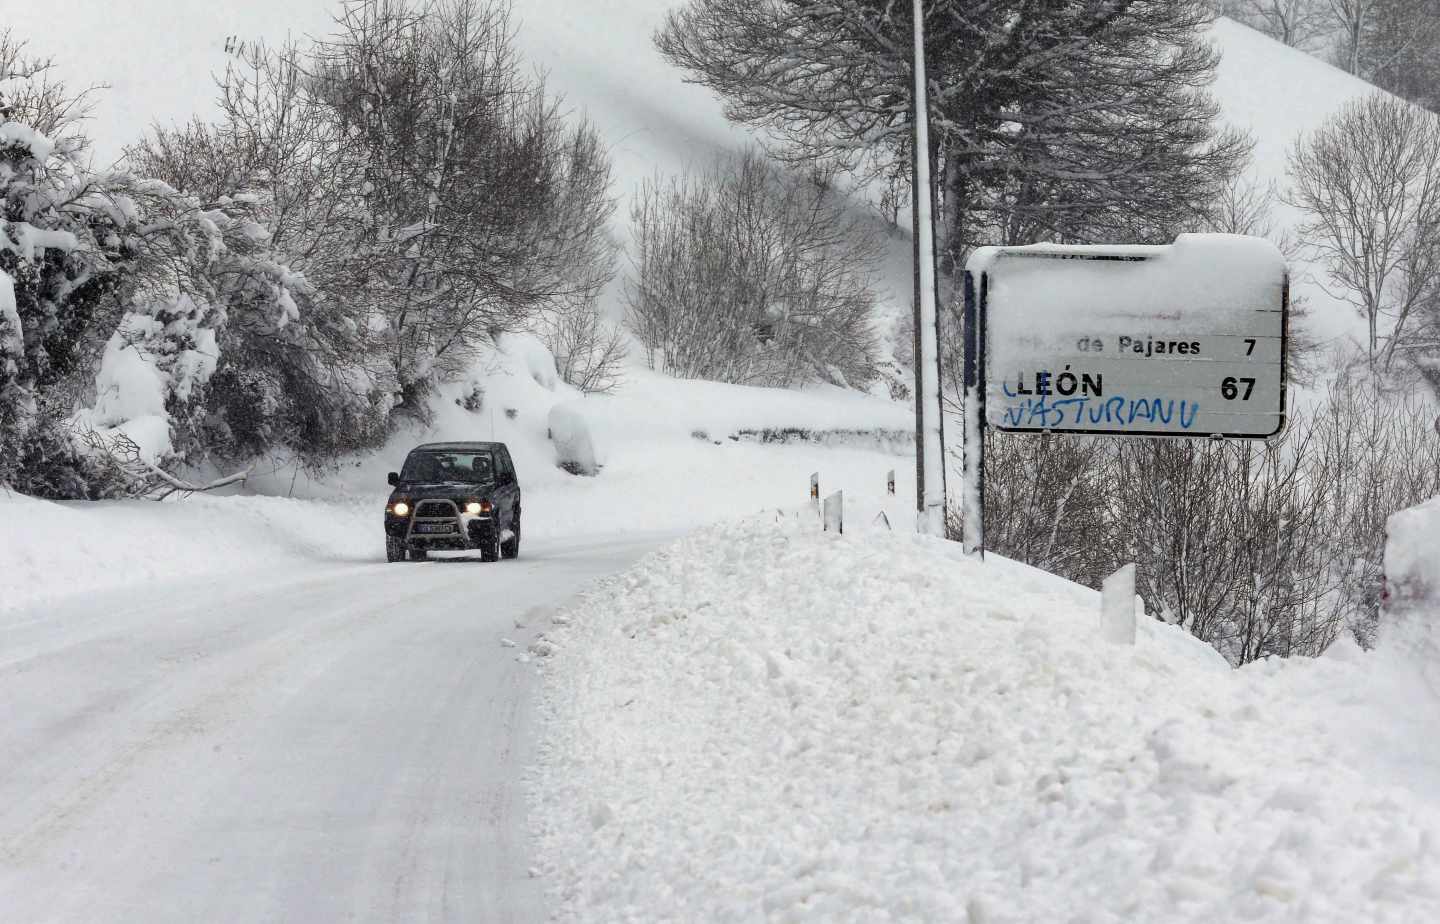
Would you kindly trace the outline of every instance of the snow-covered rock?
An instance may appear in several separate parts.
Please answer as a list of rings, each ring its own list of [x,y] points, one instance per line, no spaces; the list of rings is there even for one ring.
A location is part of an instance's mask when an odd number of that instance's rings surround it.
[[[557,465],[573,474],[592,476],[599,474],[601,463],[592,429],[586,418],[582,401],[572,401],[552,406],[548,416],[548,427],[555,449]]]

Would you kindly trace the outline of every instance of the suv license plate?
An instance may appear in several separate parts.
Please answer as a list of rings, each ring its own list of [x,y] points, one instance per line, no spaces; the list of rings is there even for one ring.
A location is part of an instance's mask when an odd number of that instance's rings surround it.
[[[416,532],[432,534],[437,533],[449,533],[454,531],[454,525],[449,523],[422,523],[416,525]]]

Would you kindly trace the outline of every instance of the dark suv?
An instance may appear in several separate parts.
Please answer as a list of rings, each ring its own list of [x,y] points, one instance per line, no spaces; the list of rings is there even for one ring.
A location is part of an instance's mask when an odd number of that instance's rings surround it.
[[[424,560],[430,550],[479,550],[483,561],[518,557],[521,532],[521,494],[511,456],[504,444],[495,442],[428,443],[415,447],[408,455],[400,473],[390,472],[388,478],[394,489],[386,505],[384,524],[387,560],[391,562]]]

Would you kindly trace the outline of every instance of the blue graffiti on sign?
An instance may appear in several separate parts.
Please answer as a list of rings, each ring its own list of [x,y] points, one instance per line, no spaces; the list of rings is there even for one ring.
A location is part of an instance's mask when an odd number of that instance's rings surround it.
[[[1133,398],[1126,396],[1112,396],[1103,400],[1093,400],[1087,397],[1065,398],[1054,400],[1045,397],[1027,398],[1017,404],[1009,404],[1003,408],[1003,426],[1046,429],[1079,428],[1109,424],[1116,426],[1132,426],[1137,423],[1150,423],[1168,426],[1176,422],[1184,429],[1192,429],[1201,406],[1198,402],[1157,397]],[[1007,397],[1015,397],[1006,389]]]

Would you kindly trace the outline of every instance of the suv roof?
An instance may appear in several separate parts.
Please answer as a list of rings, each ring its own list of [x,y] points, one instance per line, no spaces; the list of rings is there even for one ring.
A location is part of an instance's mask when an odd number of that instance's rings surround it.
[[[440,442],[417,445],[410,451],[447,451],[462,452],[486,449],[490,450],[505,449],[505,444],[500,442],[460,441],[462,442]]]

